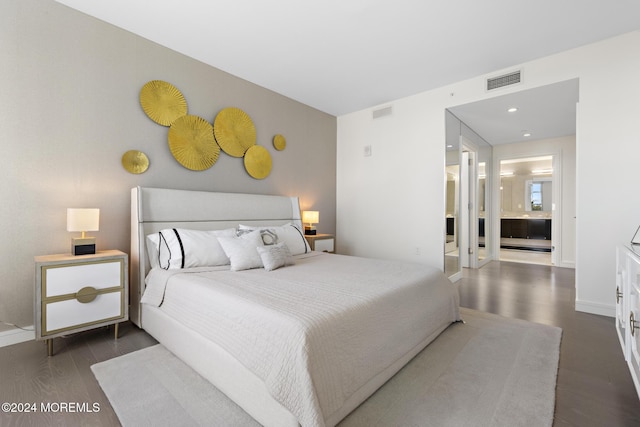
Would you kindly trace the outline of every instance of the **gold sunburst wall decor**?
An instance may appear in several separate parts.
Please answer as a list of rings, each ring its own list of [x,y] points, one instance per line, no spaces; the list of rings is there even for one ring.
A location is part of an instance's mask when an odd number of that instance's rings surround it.
[[[273,141],[274,148],[279,151],[285,150],[286,146],[286,139],[283,135],[279,134],[278,134],[274,136]]]
[[[222,150],[229,155],[235,157],[243,157],[248,149],[256,144],[256,129],[249,115],[239,108],[229,107],[220,111],[215,118],[213,126],[214,135],[217,142]]]
[[[212,125],[202,118],[194,115],[185,115],[175,120],[169,128],[168,137],[168,141],[170,150],[175,159],[183,166],[188,169],[196,171],[201,171],[209,168],[218,160],[220,152],[220,148],[214,139]]]
[[[173,84],[160,80],[153,80],[146,83],[139,92],[140,105],[147,116],[156,123],[169,128],[167,138],[170,151],[176,161],[189,170],[200,171],[208,169],[217,162],[221,150],[230,156],[243,159],[245,170],[253,179],[265,179],[272,171],[272,160],[270,152],[264,147],[257,145],[257,135],[255,126],[250,116],[240,108],[228,107],[221,110],[215,117],[212,124],[197,115],[189,115],[185,97]],[[122,166],[131,173],[138,174],[145,172],[149,166],[149,160],[145,153],[135,150],[129,150],[122,156]],[[282,134],[275,134],[272,142],[275,149],[280,152],[286,148],[286,139]]]
[[[244,156],[244,165],[246,170],[250,176],[256,179],[264,179],[270,174],[272,167],[272,161],[271,156],[267,149],[258,145],[254,145],[247,150]]]
[[[149,160],[147,156],[143,152],[136,150],[130,150],[125,152],[123,156],[121,161],[124,168],[129,172],[133,174],[139,174],[143,173],[148,169],[149,165]]]
[[[152,80],[145,84],[141,90],[139,96],[141,105],[144,111],[150,119],[159,124],[165,126],[169,126],[177,119],[187,114],[188,110],[186,101],[182,93],[176,87],[169,83],[159,80]]]

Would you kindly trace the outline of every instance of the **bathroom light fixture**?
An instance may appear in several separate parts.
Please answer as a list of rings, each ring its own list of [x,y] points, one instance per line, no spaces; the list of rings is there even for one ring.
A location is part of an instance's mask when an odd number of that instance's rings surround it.
[[[72,232],[82,232],[81,238],[72,238],[71,253],[74,255],[87,255],[96,253],[95,237],[88,237],[84,235],[88,231],[99,231],[99,209],[92,208],[88,209],[84,209],[67,208],[67,231]]]
[[[531,173],[535,175],[550,174],[554,173],[553,172],[553,169],[533,169],[535,170],[531,170]]]
[[[509,108],[508,108],[507,112],[512,113],[516,112],[517,110],[518,112],[518,108],[516,107],[511,107]]]
[[[316,229],[313,224],[319,223],[319,211],[302,211],[302,222],[309,224],[304,227],[305,228],[304,233],[306,235],[316,235]]]

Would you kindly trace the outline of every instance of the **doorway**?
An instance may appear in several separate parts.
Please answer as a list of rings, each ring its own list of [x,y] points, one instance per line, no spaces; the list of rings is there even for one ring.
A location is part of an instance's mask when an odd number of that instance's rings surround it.
[[[475,102],[449,107],[446,111],[458,120],[458,124],[487,141],[492,149],[491,164],[485,165],[484,186],[487,198],[484,203],[488,209],[484,213],[479,209],[478,225],[479,243],[479,264],[500,259],[501,219],[501,173],[500,161],[505,160],[544,156],[552,156],[553,170],[551,182],[555,206],[551,214],[551,259],[554,266],[574,268],[576,255],[576,202],[575,198],[576,138],[575,132],[579,85],[579,79],[571,79],[543,86],[502,94],[495,90],[496,95]],[[482,206],[482,158],[479,158],[477,171],[478,177],[478,206]],[[537,184],[533,188],[534,193],[545,192],[540,177],[530,179]],[[489,244],[483,249],[482,230]],[[456,132],[447,125],[447,141],[451,141],[448,134]]]
[[[560,202],[554,193],[554,156],[547,155],[527,158],[505,159],[500,161],[500,217],[499,221],[500,233],[499,259],[503,261],[518,262],[547,265],[554,265],[553,251],[554,247],[553,230],[554,215],[556,208],[560,209]]]

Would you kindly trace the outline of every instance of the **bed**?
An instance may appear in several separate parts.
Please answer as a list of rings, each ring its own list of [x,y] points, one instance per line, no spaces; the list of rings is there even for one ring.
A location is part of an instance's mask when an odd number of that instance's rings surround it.
[[[334,426],[381,386],[453,322],[459,320],[457,290],[439,270],[417,263],[377,260],[311,251],[303,236],[298,199],[294,197],[225,193],[136,187],[131,190],[131,242],[130,315],[132,320],[234,401],[261,424],[267,426]],[[209,233],[213,233],[216,247],[195,253],[187,249]],[[228,258],[226,263],[204,258],[219,257],[220,248]]]

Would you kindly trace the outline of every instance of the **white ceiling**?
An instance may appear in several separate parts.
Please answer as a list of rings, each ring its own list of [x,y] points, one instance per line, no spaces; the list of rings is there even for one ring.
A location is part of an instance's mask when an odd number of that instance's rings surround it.
[[[628,32],[640,29],[640,0],[548,0],[526,1],[502,0],[393,0],[325,0],[318,2],[295,0],[244,0],[226,1],[202,0],[55,0],[61,3],[244,79],[335,116],[371,107],[404,97]]]
[[[520,142],[575,135],[576,131],[576,104],[578,100],[578,78],[567,81],[496,97],[451,108],[451,112],[475,132],[492,145]],[[506,111],[512,107],[518,108],[514,113]]]

